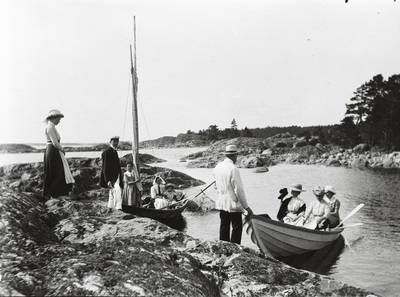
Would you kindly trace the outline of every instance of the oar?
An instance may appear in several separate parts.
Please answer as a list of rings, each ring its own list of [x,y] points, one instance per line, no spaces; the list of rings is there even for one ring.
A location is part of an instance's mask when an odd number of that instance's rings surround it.
[[[194,197],[194,198],[198,197],[200,195],[207,189],[215,183],[215,181],[214,181],[211,183],[205,188],[199,191],[201,192]]]
[[[357,212],[365,205],[363,204],[358,205],[353,211],[352,211],[340,222],[338,226],[331,230],[333,230],[339,228],[342,224]]]
[[[363,223],[356,223],[352,224],[339,227],[339,229],[341,229],[355,227],[363,225]]]
[[[185,200],[189,200],[189,196],[188,198],[186,198],[177,202],[166,206],[159,209],[160,210],[171,207],[172,206],[174,206],[185,201]],[[214,181],[211,183],[205,188],[199,191],[201,192],[194,197],[195,198],[202,194],[207,189],[215,183],[215,181]]]
[[[173,203],[164,207],[158,209],[156,210],[161,210],[175,206],[181,204],[183,205],[188,200],[187,198],[182,200],[181,200],[175,203]]]

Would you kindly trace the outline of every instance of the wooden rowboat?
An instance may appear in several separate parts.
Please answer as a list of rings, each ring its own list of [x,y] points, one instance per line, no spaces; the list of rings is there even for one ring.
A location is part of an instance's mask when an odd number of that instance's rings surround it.
[[[122,209],[124,212],[133,214],[138,216],[143,217],[151,218],[157,220],[172,220],[177,218],[181,216],[181,214],[186,207],[188,202],[186,199],[179,207],[172,209],[155,209],[139,207],[130,206],[126,205],[122,205]]]
[[[313,230],[302,227],[294,226],[270,219],[268,215],[254,215],[249,219],[245,219],[245,225],[246,231],[249,235],[254,243],[259,247],[264,254],[276,258],[289,257],[289,256],[306,254],[310,252],[320,250],[330,245],[340,237],[343,228],[339,228],[334,230],[329,231]]]

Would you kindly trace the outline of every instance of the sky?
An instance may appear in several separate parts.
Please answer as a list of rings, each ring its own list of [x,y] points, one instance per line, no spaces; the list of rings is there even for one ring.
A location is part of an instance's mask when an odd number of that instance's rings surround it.
[[[45,119],[51,109],[59,109],[65,116],[57,127],[63,143],[103,143],[116,134],[126,141],[132,141],[130,47],[133,43],[133,17],[136,17],[136,50],[138,75],[139,137],[141,141],[206,129],[211,125],[217,125],[220,130],[229,128],[234,118],[239,129],[275,126],[306,126],[339,124],[344,117],[346,106],[356,89],[376,75],[382,74],[385,79],[400,72],[400,1],[386,0],[317,0],[204,0],[200,1],[122,0],[1,0],[0,5],[0,143],[45,143]]]

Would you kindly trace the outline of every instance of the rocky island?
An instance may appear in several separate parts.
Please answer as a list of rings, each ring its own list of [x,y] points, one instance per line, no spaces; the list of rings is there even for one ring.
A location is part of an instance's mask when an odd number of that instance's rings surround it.
[[[222,153],[228,144],[234,144],[238,147],[239,151],[238,159],[236,165],[243,168],[259,168],[272,166],[280,164],[296,164],[317,165],[336,166],[377,169],[386,169],[400,172],[400,152],[396,152],[386,153],[374,148],[371,149],[367,144],[360,144],[351,149],[345,149],[329,144],[322,144],[317,137],[309,139],[292,135],[288,133],[283,133],[264,139],[258,138],[240,137],[232,139],[227,139],[214,142],[205,150],[185,157],[189,167],[206,168],[212,168],[224,158]]]

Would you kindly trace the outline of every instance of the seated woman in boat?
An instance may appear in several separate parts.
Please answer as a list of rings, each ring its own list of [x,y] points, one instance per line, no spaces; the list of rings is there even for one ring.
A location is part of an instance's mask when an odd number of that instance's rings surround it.
[[[298,219],[302,217],[306,209],[306,205],[304,201],[298,197],[304,191],[301,184],[292,184],[290,189],[292,196],[282,201],[280,209],[277,215],[284,213],[284,217],[282,218],[283,222],[290,224],[297,224]]]
[[[339,225],[340,221],[339,213],[340,205],[340,201],[335,197],[336,191],[333,186],[328,186],[325,187],[325,190],[326,196],[329,200],[330,208],[329,217],[328,215],[329,221],[329,228],[333,228]]]
[[[165,192],[165,183],[163,179],[159,176],[156,176],[153,182],[153,185],[150,190],[151,199],[153,200],[154,206],[157,210],[164,207],[168,205],[168,201],[163,197],[163,193]]]
[[[312,229],[326,229],[329,224],[328,214],[329,216],[329,205],[323,198],[325,194],[323,187],[315,187],[313,190],[316,199],[312,202],[311,202],[306,211],[304,216],[304,220],[301,224],[305,226]]]

